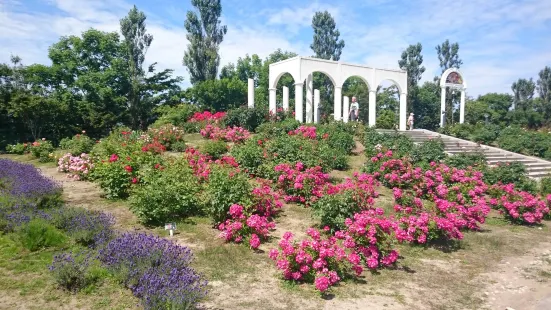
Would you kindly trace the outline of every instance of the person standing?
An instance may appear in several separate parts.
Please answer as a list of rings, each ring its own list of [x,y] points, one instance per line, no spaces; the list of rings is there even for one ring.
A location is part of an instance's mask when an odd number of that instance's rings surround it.
[[[352,99],[352,103],[350,107],[349,117],[351,121],[358,121],[359,119],[359,105],[355,96],[353,96]]]
[[[414,113],[410,113],[410,115],[409,115],[407,124],[409,125],[409,130],[413,130],[414,120]]]

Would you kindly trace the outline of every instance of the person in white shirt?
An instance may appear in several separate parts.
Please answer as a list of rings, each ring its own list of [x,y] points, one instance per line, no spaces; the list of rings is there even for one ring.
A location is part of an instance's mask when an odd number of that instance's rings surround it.
[[[352,98],[352,102],[350,106],[350,113],[349,117],[351,121],[358,121],[359,119],[359,105],[357,102],[356,97],[353,96]]]
[[[410,115],[409,115],[407,124],[409,125],[409,130],[413,130],[414,118],[414,113],[410,113]]]

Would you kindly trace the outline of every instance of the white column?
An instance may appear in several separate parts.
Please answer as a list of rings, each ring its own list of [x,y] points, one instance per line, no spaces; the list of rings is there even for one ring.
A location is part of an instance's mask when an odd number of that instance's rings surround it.
[[[369,98],[368,123],[370,127],[374,127],[376,124],[376,91],[374,90],[370,90],[369,93]]]
[[[310,123],[313,122],[313,108],[314,110],[313,103],[313,74],[309,74],[307,77],[306,82],[306,88],[307,86],[306,93],[306,123]]]
[[[284,111],[288,111],[289,109],[289,88],[285,86],[283,86],[283,103],[282,103]]]
[[[342,112],[343,118],[343,122],[347,123],[349,120],[349,98],[348,96],[344,96],[343,99],[343,114]]]
[[[276,112],[276,89],[274,88],[270,88],[269,91],[269,112],[273,113],[274,115]]]
[[[460,123],[462,124],[464,123],[465,113],[465,89],[462,89],[461,93],[460,104]]]
[[[446,99],[446,89],[447,88],[443,87],[441,89],[441,102],[440,119],[440,126],[441,128],[444,122],[444,115]]]
[[[320,99],[320,93],[319,89],[315,89],[314,92],[314,123],[319,123],[320,119],[320,113],[319,109]]]
[[[249,78],[248,81],[248,108],[254,108],[254,80]]]
[[[399,129],[402,130],[406,130],[406,123],[407,103],[407,94],[405,93],[401,93],[400,96],[400,102],[399,121]]]
[[[334,90],[334,120],[338,121],[342,119],[342,101],[341,103],[342,97],[342,87],[335,87]]]
[[[303,114],[303,83],[295,83],[295,119],[299,121],[299,122],[303,122],[304,121]]]

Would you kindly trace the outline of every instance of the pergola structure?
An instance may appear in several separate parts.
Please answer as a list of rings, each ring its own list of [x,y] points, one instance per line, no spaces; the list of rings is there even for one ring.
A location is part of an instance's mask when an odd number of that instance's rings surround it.
[[[467,85],[460,71],[456,68],[448,68],[442,75],[440,80],[441,94],[441,109],[440,126],[443,127],[445,123],[446,94],[446,88],[448,87],[454,90],[458,90],[461,92],[460,103],[460,124],[464,123],[465,111],[465,100]]]
[[[309,123],[319,121],[318,109],[319,105],[319,91],[313,89],[313,72],[320,72],[326,75],[332,81],[334,88],[334,120],[348,121],[349,97],[342,97],[342,88],[344,83],[349,77],[356,76],[361,78],[367,85],[369,90],[368,117],[369,126],[375,126],[376,120],[376,90],[383,80],[389,80],[397,86],[400,96],[399,129],[406,130],[407,73],[401,70],[379,69],[365,66],[314,58],[298,56],[269,65],[269,108],[271,112],[276,113],[276,89],[279,79],[283,74],[288,73],[292,76],[295,82],[295,116],[298,121]],[[288,89],[284,86],[282,107],[288,110]],[[303,93],[304,81],[306,81],[306,116],[304,119],[303,108]],[[360,105],[360,109],[365,108]]]

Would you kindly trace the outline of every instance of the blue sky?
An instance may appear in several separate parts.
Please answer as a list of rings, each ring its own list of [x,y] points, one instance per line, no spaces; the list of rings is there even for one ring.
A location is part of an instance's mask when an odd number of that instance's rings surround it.
[[[551,1],[541,0],[402,0],[363,0],[317,1],[222,0],[223,10],[222,22],[228,26],[228,33],[221,47],[222,64],[235,61],[246,54],[257,54],[264,58],[278,47],[306,56],[313,54],[309,47],[312,40],[311,19],[315,11],[328,10],[334,17],[346,45],[340,60],[384,68],[396,68],[401,52],[410,44],[421,42],[423,46],[424,64],[427,69],[422,79],[429,80],[440,73],[435,46],[447,39],[460,44],[460,56],[464,63],[461,69],[469,85],[468,94],[474,96],[490,92],[510,92],[510,84],[518,78],[537,77],[537,73],[545,66],[551,66]],[[91,27],[106,31],[118,31],[119,21],[135,3],[148,17],[148,29],[155,37],[147,56],[149,62],[158,61],[160,68],[171,68],[188,80],[188,75],[181,62],[187,43],[183,26],[186,11],[192,9],[190,0],[139,0],[135,1],[115,0],[0,0],[0,62],[7,62],[12,53],[21,56],[25,64],[38,63],[48,64],[47,50],[60,36],[78,34]]]

